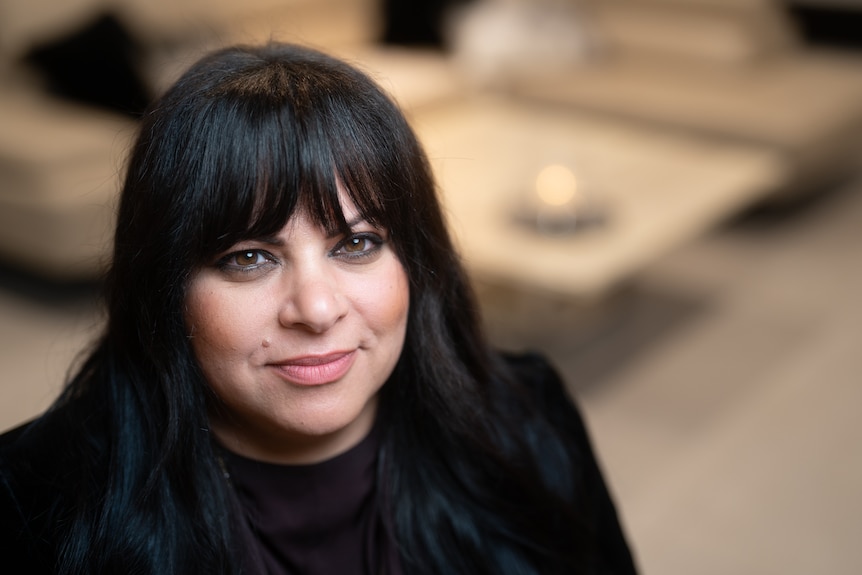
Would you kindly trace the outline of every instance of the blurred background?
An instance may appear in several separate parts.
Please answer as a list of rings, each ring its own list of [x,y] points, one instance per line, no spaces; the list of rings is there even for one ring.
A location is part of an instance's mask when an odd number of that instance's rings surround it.
[[[649,575],[862,573],[862,425],[857,414],[862,406],[862,271],[862,2],[851,0],[257,0],[0,0],[0,367],[0,429],[28,420],[48,405],[103,321],[98,301],[99,277],[108,262],[113,214],[124,158],[141,112],[185,67],[214,46],[273,38],[309,44],[342,56],[371,73],[403,107],[432,159],[449,221],[477,287],[490,338],[501,347],[542,350],[558,366],[583,409],[643,573]]]

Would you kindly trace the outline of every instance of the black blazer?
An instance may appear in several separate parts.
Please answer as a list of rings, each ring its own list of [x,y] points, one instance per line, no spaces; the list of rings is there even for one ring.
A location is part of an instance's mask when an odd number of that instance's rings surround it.
[[[635,559],[619,517],[613,497],[605,481],[594,451],[587,427],[576,403],[569,394],[561,377],[543,356],[535,353],[503,354],[503,358],[515,372],[517,378],[525,384],[538,409],[564,438],[575,460],[580,463],[581,484],[577,486],[579,498],[584,502],[583,513],[585,522],[593,528],[595,546],[594,551],[598,572],[604,575],[635,575],[637,571]]]
[[[57,573],[56,562],[62,543],[62,534],[78,503],[77,483],[81,476],[76,467],[80,464],[70,458],[64,444],[75,440],[61,411],[25,424],[0,435],[0,566],[0,572],[10,575],[18,573],[32,575]],[[612,498],[595,457],[587,429],[575,403],[569,397],[559,376],[543,357],[535,354],[503,356],[517,378],[525,383],[532,401],[562,435],[580,464],[579,498],[584,502],[584,520],[590,525],[595,536],[594,554],[601,573],[609,575],[632,575],[636,573],[635,563]],[[100,452],[99,446],[92,446],[94,455]]]

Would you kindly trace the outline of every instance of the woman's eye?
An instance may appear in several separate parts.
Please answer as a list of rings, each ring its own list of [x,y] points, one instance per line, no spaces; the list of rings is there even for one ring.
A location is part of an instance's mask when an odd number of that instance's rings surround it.
[[[254,251],[247,251],[238,254],[235,256],[235,260],[238,265],[243,266],[253,265],[258,264],[264,261],[263,255],[258,252]]]
[[[379,235],[370,233],[361,233],[349,236],[339,243],[334,252],[337,255],[342,255],[350,257],[361,257],[370,255],[376,253],[383,244],[383,240]]]
[[[364,251],[369,248],[368,244],[371,242],[366,238],[354,237],[349,239],[344,245],[343,248],[344,251],[350,253],[358,253]]]
[[[240,250],[226,255],[217,264],[219,268],[225,271],[249,271],[260,267],[268,263],[272,262],[272,258],[265,253],[259,250]]]

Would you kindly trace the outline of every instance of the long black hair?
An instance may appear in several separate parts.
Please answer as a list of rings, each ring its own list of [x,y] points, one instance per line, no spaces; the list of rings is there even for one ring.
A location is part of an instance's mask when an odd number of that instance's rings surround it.
[[[113,258],[106,285],[107,324],[104,335],[52,410],[77,439],[64,456],[76,462],[77,510],[65,519],[61,571],[68,573],[236,573],[240,563],[231,529],[238,518],[217,463],[207,421],[207,403],[213,398],[190,349],[183,311],[188,280],[196,269],[239,240],[278,232],[300,205],[324,226],[346,228],[335,185],[340,181],[365,219],[386,228],[410,283],[410,307],[404,351],[380,395],[384,434],[379,461],[378,483],[390,527],[407,573],[474,574],[574,572],[585,563],[580,542],[590,538],[571,495],[577,467],[557,434],[535,412],[525,392],[485,342],[469,282],[449,236],[428,161],[410,126],[392,100],[358,68],[305,47],[273,43],[221,49],[197,63],[145,113],[129,161],[118,212]],[[534,457],[540,444],[544,459]]]

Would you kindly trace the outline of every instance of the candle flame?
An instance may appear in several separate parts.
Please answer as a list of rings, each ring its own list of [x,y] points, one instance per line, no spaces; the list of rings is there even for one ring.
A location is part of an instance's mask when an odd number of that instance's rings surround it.
[[[578,193],[578,184],[577,179],[572,170],[565,166],[557,164],[547,166],[541,170],[536,179],[536,191],[540,199],[547,204],[557,206],[563,206],[574,200]]]

